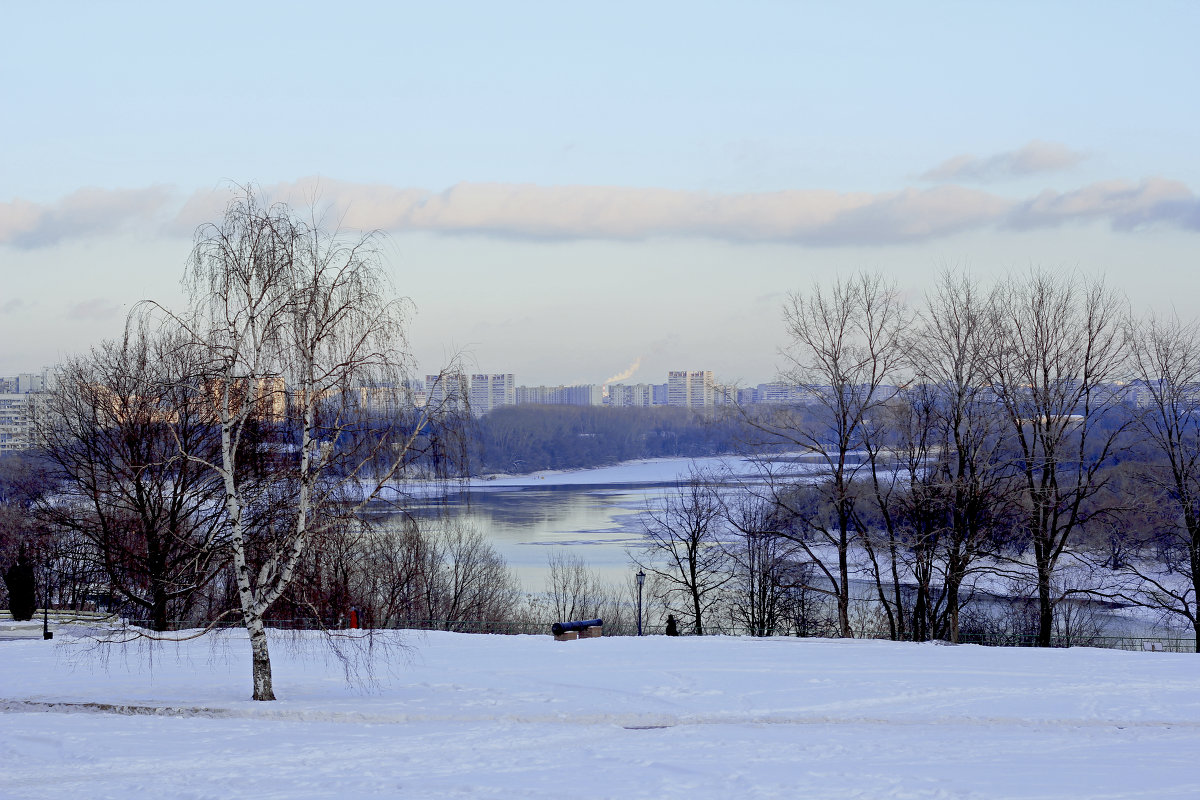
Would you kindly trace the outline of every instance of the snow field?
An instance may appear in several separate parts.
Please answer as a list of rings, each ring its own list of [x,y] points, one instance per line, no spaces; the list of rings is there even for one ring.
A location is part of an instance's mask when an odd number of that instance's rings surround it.
[[[478,636],[442,633],[409,634],[351,656],[375,671],[373,685],[348,684],[341,664],[310,634],[277,634],[272,643],[277,703],[249,702],[249,647],[239,632],[177,644],[138,644],[98,651],[88,640],[0,641],[0,798],[165,797],[347,798],[371,797],[672,798],[781,797],[830,798],[1200,798],[1200,677],[1196,655],[1079,649],[1039,651],[855,641],[726,638],[606,638],[559,643],[546,636]],[[124,705],[123,714],[96,707]]]

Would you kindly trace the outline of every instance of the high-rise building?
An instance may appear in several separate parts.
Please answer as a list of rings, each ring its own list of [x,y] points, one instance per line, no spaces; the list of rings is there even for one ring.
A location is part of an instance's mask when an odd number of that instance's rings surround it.
[[[515,404],[516,400],[514,374],[472,374],[470,380],[470,403],[472,412],[477,415],[482,415],[502,406]]]
[[[32,419],[32,409],[33,397],[26,393],[0,393],[0,452],[24,450],[31,446]]]
[[[39,373],[24,373],[13,376],[0,376],[0,394],[20,394],[39,393],[49,391],[52,387],[54,372],[52,368],[45,368]]]
[[[609,405],[615,407],[648,407],[654,405],[654,385],[644,383],[636,384],[618,384],[609,384]]]
[[[759,383],[755,392],[755,402],[760,404],[777,405],[803,405],[817,398],[809,388],[783,382]]]
[[[669,371],[667,385],[668,405],[692,408],[704,408],[713,406],[715,397],[713,372],[706,370],[697,370],[693,371]]]
[[[428,406],[446,411],[457,411],[465,408],[469,397],[469,386],[465,374],[458,372],[447,372],[441,374],[425,376],[425,400]]]
[[[48,396],[44,394],[53,388],[54,372],[52,368],[45,368],[39,373],[24,373],[13,376],[0,377],[0,452],[9,452],[28,449],[33,446],[33,419],[36,406],[43,404]]]
[[[517,387],[515,395],[517,404],[568,405],[588,406],[602,404],[602,387],[595,384],[584,384],[565,386],[525,386]]]

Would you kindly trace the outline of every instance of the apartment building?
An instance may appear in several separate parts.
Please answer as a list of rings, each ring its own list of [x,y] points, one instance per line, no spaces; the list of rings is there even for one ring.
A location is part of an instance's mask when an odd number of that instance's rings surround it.
[[[32,414],[33,394],[8,392],[0,395],[0,453],[29,449],[32,442]]]
[[[515,376],[511,372],[503,374],[471,374],[470,379],[470,387],[469,391],[470,405],[473,414],[482,415],[502,406],[516,404]]]
[[[0,376],[0,453],[30,449],[33,443],[33,417],[36,404],[52,386],[54,369],[46,368],[37,373],[23,373],[13,376]]]
[[[608,405],[615,407],[648,407],[655,405],[654,398],[654,385],[642,383],[638,384],[618,384],[608,385]]]
[[[603,388],[596,384],[581,384],[576,385],[542,386],[521,386],[516,388],[516,404],[567,405],[586,406],[601,405],[603,401]]]
[[[713,406],[715,402],[715,383],[712,371],[706,370],[682,371],[672,371],[668,372],[667,395],[667,404],[672,406],[694,408],[705,408]]]
[[[466,375],[460,372],[449,372],[436,375],[426,375],[424,392],[427,404],[431,407],[449,411],[464,409],[470,396],[469,385]]]

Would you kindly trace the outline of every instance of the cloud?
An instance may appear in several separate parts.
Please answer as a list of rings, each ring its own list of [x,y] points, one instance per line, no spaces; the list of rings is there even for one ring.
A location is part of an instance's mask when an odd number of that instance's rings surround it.
[[[75,320],[106,320],[117,316],[121,310],[121,304],[102,298],[94,298],[76,304],[70,307],[67,312],[68,318]]]
[[[1185,184],[1163,178],[1100,182],[1066,192],[1048,191],[1020,199],[972,187],[945,185],[876,193],[809,190],[724,194],[664,189],[604,186],[462,183],[441,191],[310,178],[263,188],[266,197],[302,209],[315,204],[324,221],[349,230],[412,231],[553,241],[596,240],[636,241],[660,237],[706,238],[734,242],[776,242],[828,247],[885,245],[934,240],[961,232],[990,229],[1019,230],[1074,223],[1104,223],[1119,231],[1160,224],[1200,231],[1200,200]],[[232,189],[205,190],[172,202],[170,191],[154,188],[123,191],[83,190],[47,206],[18,201],[0,205],[0,245],[36,247],[108,230],[135,227],[158,235],[189,236],[198,224],[218,219]]]
[[[0,304],[0,314],[6,314],[15,313],[21,310],[26,305],[21,298],[13,298]]]
[[[127,190],[109,190],[89,187],[80,189],[52,204],[36,204],[19,199],[0,203],[0,242],[22,248],[32,248],[52,245],[68,239],[123,230],[134,225],[143,226],[163,211],[173,199],[173,191],[160,185],[146,188]]]
[[[966,155],[955,156],[919,176],[922,180],[937,182],[970,182],[983,183],[1065,170],[1075,166],[1086,158],[1085,154],[1070,149],[1064,144],[1034,140],[1020,148],[983,158]]]
[[[1157,178],[1152,178],[1136,183],[1124,181],[1099,182],[1074,191],[1062,193],[1048,190],[1015,206],[1009,215],[1008,224],[1012,228],[1025,229],[1058,225],[1068,222],[1107,220],[1115,230],[1130,230],[1160,223],[1172,224],[1185,229],[1200,230],[1200,199],[1180,182]]]
[[[957,232],[1001,216],[1011,203],[981,191],[959,187],[939,187],[878,194],[807,190],[754,193],[720,194],[662,189],[594,186],[540,186],[527,184],[463,183],[441,192],[321,180],[318,187],[321,201],[330,207],[330,213],[348,228],[489,235],[550,240],[585,239],[634,240],[666,236],[715,238],[736,241],[773,241],[831,245],[900,242]],[[311,197],[318,182],[313,179],[267,188],[271,198]]]

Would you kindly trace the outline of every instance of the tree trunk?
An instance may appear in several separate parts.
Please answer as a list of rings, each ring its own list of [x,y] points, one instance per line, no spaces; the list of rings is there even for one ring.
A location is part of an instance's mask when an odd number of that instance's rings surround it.
[[[260,701],[275,701],[272,685],[272,675],[267,636],[262,618],[257,617],[246,619],[246,626],[249,636],[252,653],[253,700]]]
[[[840,583],[838,595],[839,636],[843,638],[854,638],[849,619],[849,578],[848,555],[848,522],[842,513],[842,518],[839,522],[840,543],[839,550],[839,577]]]
[[[1038,578],[1039,612],[1037,646],[1042,647],[1048,647],[1052,646],[1053,610],[1050,594],[1050,571],[1038,569]]]
[[[959,613],[960,609],[959,596],[959,583],[957,578],[951,581],[947,575],[946,588],[946,602],[949,613],[949,640],[955,644],[959,643]]]
[[[913,640],[919,642],[927,641],[929,637],[927,600],[929,589],[927,578],[921,578],[917,584],[917,589],[912,618]]]
[[[151,611],[152,629],[161,632],[167,631],[169,626],[167,591],[160,581],[155,581],[152,586],[152,606]]]
[[[898,558],[896,541],[894,532],[889,532],[892,586],[896,608],[897,624],[896,638],[903,640],[907,638],[907,634],[903,601],[903,594],[897,566]]]

